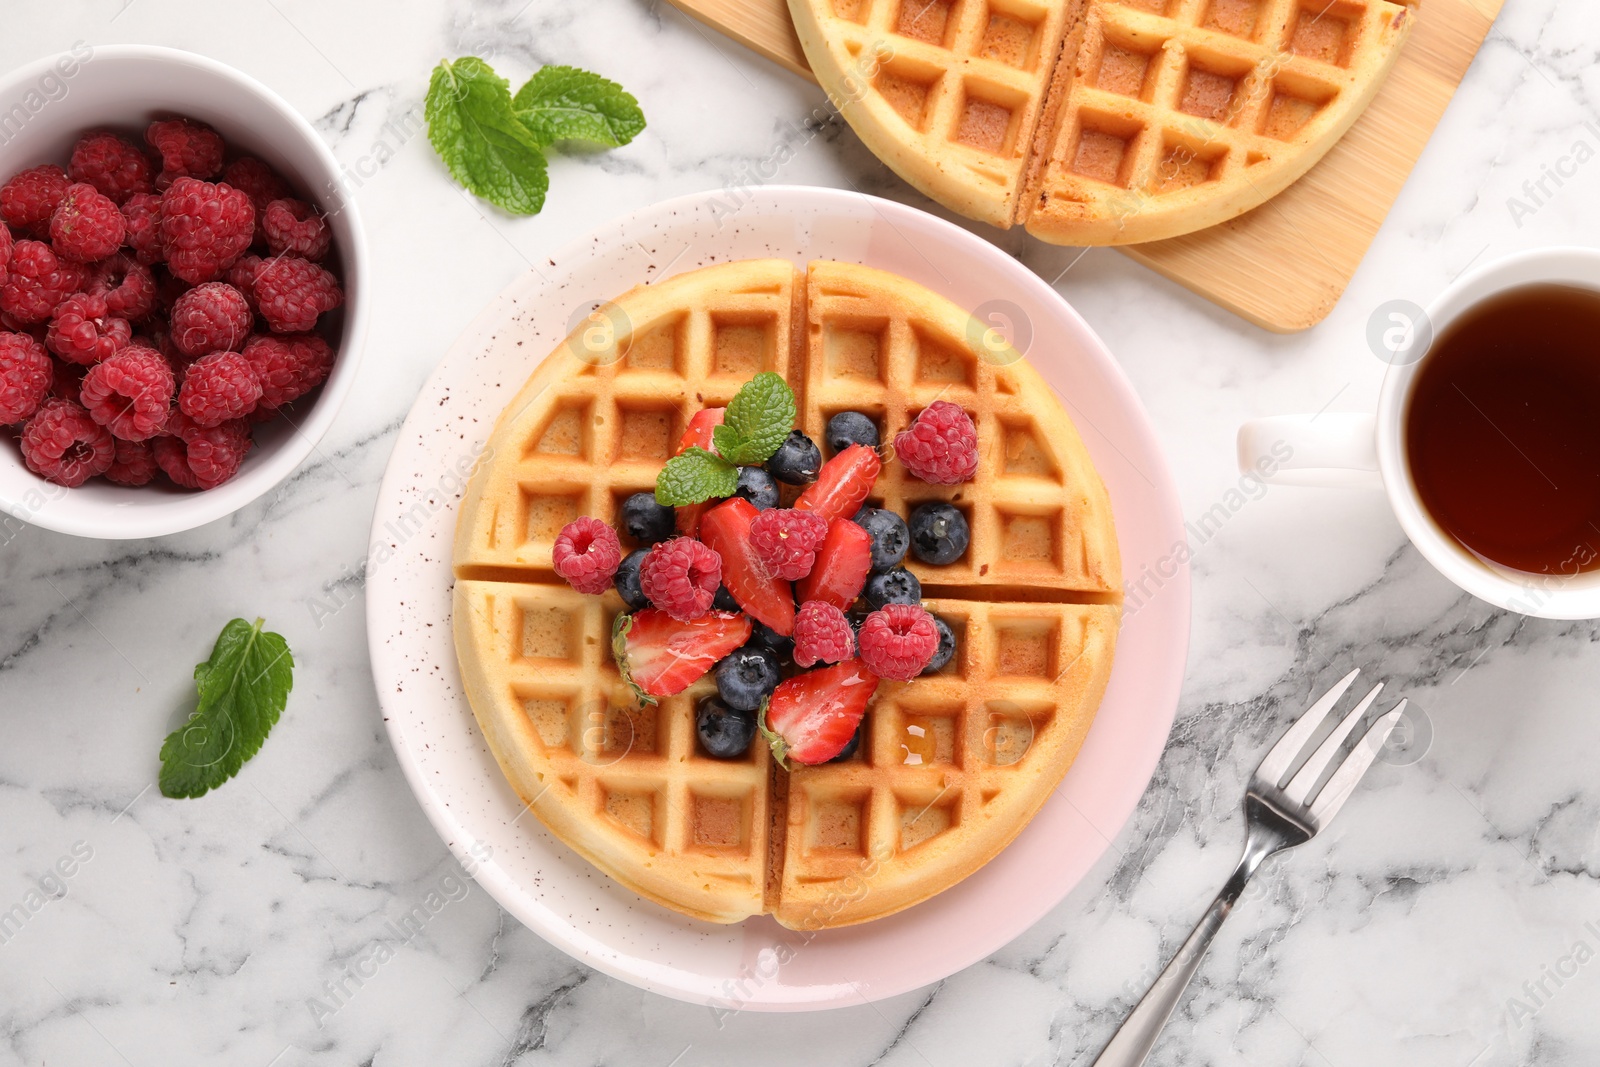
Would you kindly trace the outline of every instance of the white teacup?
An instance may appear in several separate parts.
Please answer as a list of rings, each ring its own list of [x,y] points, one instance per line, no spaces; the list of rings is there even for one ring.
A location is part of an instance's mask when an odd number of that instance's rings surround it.
[[[1558,248],[1520,253],[1476,269],[1446,288],[1421,315],[1409,314],[1397,301],[1393,316],[1379,316],[1373,330],[1384,338],[1373,346],[1391,360],[1375,414],[1337,413],[1266,418],[1243,424],[1237,437],[1240,469],[1275,484],[1343,487],[1381,484],[1407,536],[1430,563],[1455,584],[1489,603],[1526,615],[1554,619],[1600,619],[1600,570],[1564,574],[1538,575],[1503,567],[1468,550],[1437,523],[1422,504],[1407,461],[1405,425],[1417,371],[1428,358],[1431,342],[1465,312],[1502,291],[1529,285],[1555,283],[1600,291],[1600,249]]]

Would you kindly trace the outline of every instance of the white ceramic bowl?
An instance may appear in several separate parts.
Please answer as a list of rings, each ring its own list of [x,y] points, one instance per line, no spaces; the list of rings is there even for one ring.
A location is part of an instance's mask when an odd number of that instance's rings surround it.
[[[197,54],[148,46],[92,46],[80,43],[74,51],[42,59],[0,77],[0,181],[23,169],[49,162],[65,165],[75,140],[86,130],[108,127],[134,136],[155,117],[186,116],[216,127],[233,151],[256,155],[288,177],[300,196],[308,197],[329,215],[346,301],[338,316],[337,358],[328,380],[289,421],[281,419],[255,427],[255,445],[235,478],[210,492],[187,492],[168,486],[124,488],[97,479],[75,490],[45,482],[26,468],[13,441],[0,442],[0,510],[13,518],[0,520],[0,525],[14,529],[17,520],[72,535],[111,539],[154,537],[190,529],[233,513],[277,485],[311,453],[335,417],[355,379],[368,319],[367,270],[364,234],[355,204],[344,195],[340,168],[327,146],[304,118],[275,93],[243,73]]]

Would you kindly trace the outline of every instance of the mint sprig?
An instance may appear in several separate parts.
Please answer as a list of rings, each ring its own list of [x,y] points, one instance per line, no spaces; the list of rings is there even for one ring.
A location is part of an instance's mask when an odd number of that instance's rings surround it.
[[[658,503],[674,507],[704,502],[710,499],[731,496],[737,490],[738,476],[737,468],[721,457],[696,446],[668,460],[657,480],[655,494]]]
[[[187,722],[167,737],[161,748],[160,791],[169,798],[196,798],[230,780],[258,750],[282,713],[293,684],[293,660],[283,636],[263,630],[263,619],[251,623],[237,617],[223,628],[207,661],[197,665],[194,674],[199,697],[196,709]]]
[[[714,453],[694,445],[668,461],[658,477],[655,494],[658,504],[677,507],[734,495],[738,485],[738,465],[762,465],[776,452],[793,428],[797,408],[793,392],[780,375],[764,371],[745,384],[728,405],[722,423],[713,428]]]
[[[514,214],[536,214],[542,209],[548,189],[546,149],[559,140],[585,140],[611,147],[627,144],[646,124],[636,100],[616,83],[576,67],[554,66],[541,69],[512,97],[508,82],[477,56],[442,61],[433,71],[424,108],[430,141],[454,178],[468,191]]]

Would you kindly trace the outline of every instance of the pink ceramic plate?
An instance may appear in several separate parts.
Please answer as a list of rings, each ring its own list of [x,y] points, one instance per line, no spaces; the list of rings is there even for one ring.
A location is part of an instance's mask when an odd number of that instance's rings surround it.
[[[670,200],[607,224],[509,287],[477,319],[438,366],[404,424],[379,495],[367,592],[370,647],[377,689],[392,743],[414,792],[445,842],[503,907],[549,942],[607,974],[667,996],[733,1009],[810,1010],[877,1000],[930,984],[987,956],[1039,920],[1086,875],[1134,810],[1164,746],[1175,713],[1187,648],[1190,594],[1182,519],[1171,477],[1146,414],[1118,365],[1082,319],[1042,280],[996,247],[949,223],[899,204],[835,190],[776,186],[752,191],[737,210],[720,194]],[[639,898],[590,866],[528,817],[483,743],[459,684],[450,628],[451,542],[461,484],[496,417],[535,365],[598,303],[631,287],[713,262],[766,256],[854,261],[896,272],[936,290],[1001,327],[1062,395],[1111,492],[1130,597],[1110,685],[1086,746],[1054,796],[1007,850],[973,876],[928,902],[878,922],[819,934],[795,934],[762,917],[728,928],[694,921]]]

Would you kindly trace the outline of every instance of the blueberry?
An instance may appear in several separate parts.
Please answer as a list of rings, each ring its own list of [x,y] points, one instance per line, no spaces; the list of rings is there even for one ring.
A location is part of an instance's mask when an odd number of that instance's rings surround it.
[[[639,492],[628,497],[622,505],[620,521],[625,533],[638,544],[653,544],[675,536],[675,510],[671,507],[658,503],[653,492]]]
[[[636,549],[628,554],[621,562],[613,578],[614,585],[630,611],[638,611],[650,606],[649,602],[643,592],[640,580],[640,570],[643,560],[648,555],[649,549]]]
[[[742,610],[738,603],[726,586],[719,586],[712,605],[714,610],[728,612],[738,612]]]
[[[862,735],[866,727],[867,720],[863,718],[856,731],[841,751],[827,762],[842,762],[850,759],[855,755],[860,745]]]
[[[970,542],[970,530],[965,516],[951,504],[936,502],[921,505],[911,512],[910,521],[911,552],[918,559],[931,565],[944,565],[954,562],[966,552]]]
[[[777,506],[779,502],[779,490],[771,474],[759,467],[741,466],[738,475],[738,486],[735,495],[748,501],[758,510],[766,510]]]
[[[921,588],[919,580],[908,570],[897,567],[884,572],[871,575],[866,582],[862,594],[870,608],[875,610],[887,604],[919,604],[921,600]]]
[[[853,520],[871,536],[871,571],[876,572],[885,571],[901,563],[910,545],[910,535],[906,523],[895,512],[878,508],[863,508]]]
[[[879,447],[880,439],[877,424],[867,415],[854,411],[842,411],[829,418],[824,437],[831,452],[836,454],[853,444],[860,444],[873,448]]]
[[[938,634],[938,645],[932,658],[921,673],[927,675],[936,673],[946,666],[954,654],[956,645],[954,631],[939,615],[931,615]]]
[[[815,443],[804,434],[793,430],[766,463],[766,470],[777,480],[793,485],[804,485],[816,480],[821,464],[821,455]]]
[[[747,644],[720,661],[714,669],[719,695],[732,708],[748,711],[753,711],[760,707],[762,700],[776,688],[779,680],[778,658],[769,650],[756,644]]]
[[[719,759],[736,759],[744,757],[756,732],[755,716],[753,712],[730,707],[718,696],[706,696],[696,706],[696,730],[702,748],[708,756]]]
[[[792,659],[794,644],[792,637],[786,637],[777,633],[758,620],[752,619],[752,631],[751,642],[767,649],[781,660]]]

